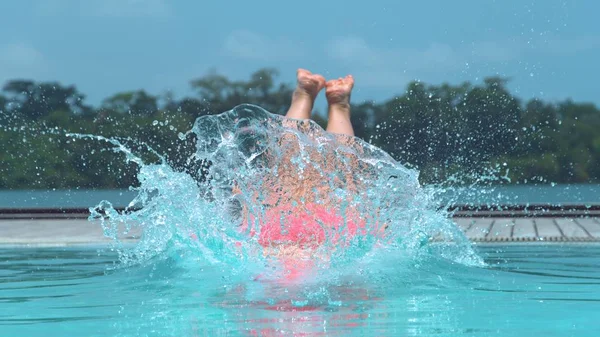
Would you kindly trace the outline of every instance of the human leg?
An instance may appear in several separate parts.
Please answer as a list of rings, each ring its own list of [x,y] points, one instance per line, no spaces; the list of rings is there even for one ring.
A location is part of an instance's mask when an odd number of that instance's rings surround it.
[[[313,74],[309,71],[304,69],[298,69],[297,74],[297,86],[293,94],[291,105],[286,115],[287,118],[302,119],[309,119],[313,108],[315,99],[319,92],[325,85],[325,80],[323,76],[317,74]]]
[[[333,80],[326,82],[326,95],[329,106],[328,114],[329,116],[326,131],[339,134],[344,134],[350,136],[354,136],[354,132],[350,118],[350,97],[354,82],[353,76],[349,75],[344,78]]]

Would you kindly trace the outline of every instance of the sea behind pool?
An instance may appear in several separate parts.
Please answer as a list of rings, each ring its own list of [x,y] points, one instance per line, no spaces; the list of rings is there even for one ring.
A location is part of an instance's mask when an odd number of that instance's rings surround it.
[[[508,185],[479,187],[444,189],[437,186],[439,205],[458,204],[474,204],[515,205],[538,204],[563,205],[573,204],[590,205],[600,205],[600,184],[560,184],[558,185]],[[133,200],[137,192],[128,190],[91,190],[75,189],[73,190],[0,190],[0,208],[84,208],[93,207],[104,200],[108,200],[116,207],[125,207]]]

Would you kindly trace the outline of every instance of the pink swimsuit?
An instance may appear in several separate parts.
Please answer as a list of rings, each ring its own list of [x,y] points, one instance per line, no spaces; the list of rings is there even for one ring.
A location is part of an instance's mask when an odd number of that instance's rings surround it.
[[[269,209],[265,213],[265,218],[262,224],[259,236],[259,243],[264,247],[283,244],[295,245],[306,248],[310,247],[314,248],[320,245],[329,237],[332,242],[336,243],[342,239],[349,239],[353,237],[364,230],[365,222],[361,220],[358,223],[352,220],[344,220],[347,219],[359,219],[353,212],[347,210],[345,218],[337,212],[328,209],[322,205],[312,203],[304,206],[296,207],[289,205],[279,206]]]
[[[336,246],[345,245],[357,235],[366,235],[366,220],[359,216],[355,209],[349,208],[344,212],[334,209],[329,209],[322,205],[311,203],[301,206],[283,205],[270,208],[265,211],[264,217],[260,222],[260,231],[258,235],[258,243],[264,247],[288,246],[311,250],[320,247],[329,237],[329,243]],[[304,277],[307,271],[311,269],[314,264],[313,260],[305,261],[301,258],[292,256],[283,256],[279,258],[286,273],[281,275],[285,281],[293,281]],[[255,217],[251,215],[242,222],[241,231],[247,231],[249,225],[255,221]],[[257,235],[251,227],[250,236]]]

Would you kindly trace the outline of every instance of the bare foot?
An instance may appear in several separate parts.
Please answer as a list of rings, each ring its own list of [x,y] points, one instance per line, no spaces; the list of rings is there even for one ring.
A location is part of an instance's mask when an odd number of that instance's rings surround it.
[[[313,74],[309,71],[304,69],[298,69],[297,74],[297,86],[293,94],[291,106],[286,115],[287,118],[304,119],[309,119],[314,105],[314,101],[320,90],[322,90],[325,85],[325,80],[323,76],[317,74]]]
[[[313,74],[309,71],[304,69],[297,69],[297,86],[296,90],[294,94],[304,95],[305,94],[315,99],[320,90],[324,88],[326,83],[324,77],[318,74]]]
[[[354,83],[353,76],[349,75],[345,77],[335,80],[331,80],[326,83],[326,95],[329,106],[329,119],[327,127],[327,131],[332,133],[345,134],[351,136],[355,135],[353,129],[350,119],[350,98]]]
[[[350,99],[350,95],[353,88],[354,83],[354,79],[352,75],[348,75],[344,78],[340,78],[335,80],[331,80],[326,83],[326,92],[327,100],[330,105],[345,105],[349,106]]]

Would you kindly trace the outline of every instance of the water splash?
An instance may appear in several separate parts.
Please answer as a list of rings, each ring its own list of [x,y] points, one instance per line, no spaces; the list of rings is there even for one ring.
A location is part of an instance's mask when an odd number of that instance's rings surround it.
[[[263,268],[275,260],[280,261],[288,271],[303,264],[326,268],[334,273],[362,263],[367,264],[385,260],[386,256],[401,256],[418,264],[423,255],[434,255],[466,265],[481,265],[481,259],[475,254],[468,241],[439,205],[434,192],[419,185],[417,171],[405,167],[381,150],[357,138],[327,133],[314,122],[294,120],[271,114],[258,106],[242,105],[222,114],[199,117],[188,134],[180,134],[180,139],[195,138],[196,152],[187,160],[188,170],[175,168],[157,152],[160,163],[148,164],[119,141],[98,136],[70,134],[71,137],[93,139],[106,142],[116,151],[125,154],[127,160],[139,165],[137,196],[124,212],[119,213],[106,201],[91,209],[91,219],[101,219],[107,236],[114,238],[123,261],[134,263],[156,258],[188,258],[226,267],[232,275],[251,268],[259,268],[261,275],[268,275],[270,269]],[[120,244],[119,238],[134,227],[143,229],[141,240],[133,248]]]

